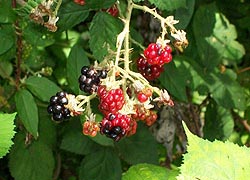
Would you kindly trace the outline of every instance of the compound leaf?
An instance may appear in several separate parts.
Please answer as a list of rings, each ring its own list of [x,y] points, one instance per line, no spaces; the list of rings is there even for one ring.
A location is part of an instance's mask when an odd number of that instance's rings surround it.
[[[11,114],[0,114],[0,158],[1,158],[6,155],[9,151],[10,148],[13,143],[11,139],[12,139],[15,133],[14,129],[15,125],[14,126],[14,121],[16,114],[17,113],[13,113]]]

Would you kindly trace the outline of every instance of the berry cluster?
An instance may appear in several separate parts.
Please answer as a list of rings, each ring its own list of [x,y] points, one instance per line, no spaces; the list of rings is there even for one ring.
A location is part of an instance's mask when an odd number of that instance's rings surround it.
[[[161,73],[164,69],[163,70],[163,65],[172,61],[172,50],[170,46],[169,45],[165,45],[164,48],[161,44],[157,43],[151,43],[144,51],[144,56],[139,57],[137,61],[137,68],[140,73],[147,79],[151,81],[159,77]]]
[[[83,66],[81,70],[81,74],[78,80],[79,84],[79,88],[83,91],[87,93],[93,94],[91,93],[96,92],[100,84],[101,80],[107,77],[107,71],[105,70],[97,70],[93,68],[95,67]]]
[[[95,137],[96,136],[98,131],[100,130],[99,126],[96,122],[92,122],[88,120],[86,120],[83,125],[83,133],[84,135],[88,135],[92,137]]]
[[[118,111],[122,109],[123,105],[125,104],[124,95],[122,89],[118,88],[119,89],[112,89],[108,91],[107,90],[105,86],[100,86],[97,93],[99,97],[100,100],[99,109],[104,115],[106,115],[110,113],[114,114],[118,112]]]
[[[58,92],[54,97],[53,95],[50,99],[50,103],[47,109],[48,113],[53,115],[52,116],[53,120],[57,121],[61,121],[65,119],[69,119],[71,117],[70,112],[70,110],[64,106],[68,104],[67,93],[66,93],[62,91],[60,92]]]
[[[132,114],[132,117],[133,119],[139,121],[137,120],[145,121],[145,123],[149,126],[150,126],[157,120],[157,116],[156,112],[153,111],[145,108],[144,106],[138,104],[136,105],[135,106],[135,110],[136,114]]]
[[[169,63],[172,59],[172,55],[171,54],[172,50],[170,46],[168,45],[166,45],[163,49],[162,45],[154,43],[151,43],[144,51],[144,55],[148,63],[152,65],[157,65],[161,66],[165,64],[165,63]]]
[[[163,66],[161,66],[157,64],[152,64],[154,65],[149,64],[147,60],[143,57],[141,56],[137,61],[137,68],[138,70],[147,80],[151,81],[158,78],[163,71]]]
[[[101,123],[101,133],[106,135],[106,136],[115,140],[115,141],[119,141],[123,136],[127,135],[130,131],[131,127],[130,125],[132,120],[131,119],[128,115],[124,115],[119,113],[116,113],[114,114],[111,113],[104,117]]]
[[[119,12],[119,11],[116,4],[114,4],[114,5],[106,10],[106,12],[107,12],[114,17],[118,16]]]

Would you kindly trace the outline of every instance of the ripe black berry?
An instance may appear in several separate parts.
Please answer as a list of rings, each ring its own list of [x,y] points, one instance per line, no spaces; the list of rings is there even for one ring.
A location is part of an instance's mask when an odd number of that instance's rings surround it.
[[[64,105],[68,104],[67,93],[66,93],[62,91],[57,93],[56,94],[56,95],[51,97],[50,99],[50,103],[48,107],[47,108],[47,112],[52,115],[52,119],[56,121],[61,121],[65,119],[67,119],[71,117],[70,112],[71,111],[64,106]]]
[[[92,67],[87,66],[83,66],[81,70],[81,75],[80,75],[78,80],[79,84],[79,88],[83,91],[87,93],[91,93],[96,92],[99,86],[101,81],[100,79],[103,79],[107,77],[107,71],[105,70],[98,70],[94,69],[94,67],[90,66]]]

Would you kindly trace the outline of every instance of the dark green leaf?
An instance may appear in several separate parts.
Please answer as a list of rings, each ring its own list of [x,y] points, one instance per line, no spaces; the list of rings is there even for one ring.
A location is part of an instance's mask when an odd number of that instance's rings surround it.
[[[71,88],[74,92],[78,94],[80,91],[78,81],[78,79],[81,73],[81,68],[84,66],[89,65],[89,61],[84,51],[80,46],[76,44],[76,45],[72,47],[70,54],[67,61],[67,75],[69,84]]]
[[[41,141],[46,144],[50,147],[54,147],[57,143],[56,125],[55,124],[51,119],[51,118],[47,111],[47,108],[45,108],[39,107],[38,112],[39,110],[39,141]]]
[[[2,76],[4,78],[8,78],[11,74],[13,72],[13,68],[12,64],[8,61],[3,61],[5,60],[1,61],[0,62],[0,76]]]
[[[85,155],[95,151],[99,148],[100,148],[100,146],[86,136],[82,134],[81,130],[76,131],[78,130],[73,129],[73,130],[66,133],[62,138],[62,142],[60,148],[67,151],[78,154],[83,155]]]
[[[11,1],[7,0],[1,0],[0,9],[0,23],[11,23],[13,22],[15,18],[15,14],[13,10]]]
[[[149,0],[149,2],[153,4],[158,8],[162,10],[172,11],[173,10],[177,9],[181,7],[185,7],[186,5],[186,0],[166,0],[168,1],[164,0]]]
[[[98,133],[95,137],[91,138],[92,140],[99,144],[103,146],[112,146],[113,148],[114,144],[114,141],[112,139]]]
[[[87,18],[89,14],[89,10],[86,6],[82,6],[78,5],[72,1],[68,1],[62,5],[59,11],[59,15],[58,15],[60,18],[57,24],[58,26],[58,30],[60,31],[64,31],[71,28],[76,25],[83,21]]]
[[[108,54],[109,49],[114,50],[116,49],[116,40],[117,36],[122,30],[122,25],[121,21],[108,14],[104,12],[100,12],[95,15],[95,16],[90,27],[90,49],[92,50],[93,54],[97,60],[102,61],[104,57]]]
[[[179,20],[179,22],[175,27],[179,29],[185,29],[188,25],[193,15],[194,11],[195,0],[187,0],[187,2],[185,3],[187,3],[185,7],[179,8],[175,11],[175,16],[174,16],[176,20]]]
[[[134,3],[145,1],[143,0],[133,0],[133,2],[136,2]]]
[[[62,90],[55,84],[55,83],[44,77],[30,76],[25,82],[25,84],[30,91],[41,100],[47,102],[49,102],[51,96],[55,95],[58,92]]]
[[[30,132],[36,139],[38,136],[38,111],[37,106],[32,95],[27,90],[23,89],[21,90],[20,90],[16,93],[15,98],[16,106],[18,115],[23,123],[28,132]]]
[[[144,125],[138,124],[138,126],[136,134],[130,137],[127,137],[119,141],[116,145],[116,146],[121,154],[122,158],[127,162],[131,164],[144,163],[148,163],[157,164],[158,160],[157,153],[157,145],[155,140],[152,135]]]
[[[28,23],[30,24],[24,24],[26,25],[22,27],[23,31],[22,33],[25,40],[27,41],[36,48],[37,46],[42,47],[46,47],[51,45],[56,42],[55,41],[55,40],[52,33],[50,33],[44,28],[32,23]]]
[[[15,42],[15,38],[13,37],[14,31],[13,26],[11,25],[1,25],[0,32],[1,41],[0,46],[0,55],[6,52],[13,46]]]
[[[86,5],[85,3],[86,8],[91,9],[102,9],[110,7],[117,1],[115,0],[94,0],[96,1],[90,0],[85,0]]]
[[[79,179],[82,180],[102,180],[106,179],[111,180],[117,180],[121,179],[121,174],[122,172],[121,167],[121,163],[118,156],[116,154],[113,149],[109,148],[102,148],[100,150],[90,154],[86,155],[81,164],[80,168]]]
[[[54,165],[55,164],[52,149],[50,149],[47,145],[40,141],[35,141],[31,144],[27,146],[25,144],[25,134],[19,133],[16,136],[14,141],[15,143],[11,151],[9,165],[11,174],[15,179],[16,180],[51,180],[53,175]]]
[[[160,81],[163,86],[174,96],[180,100],[185,101],[187,100],[185,88],[186,84],[186,80],[187,76],[181,73],[183,72],[179,70],[174,63],[175,62],[172,62],[164,66],[164,71],[160,77]],[[173,77],[174,74],[174,79]]]
[[[234,25],[230,24],[224,15],[220,13],[214,2],[213,4],[206,5],[199,7],[194,17],[193,29],[196,40],[197,47],[203,66],[209,70],[211,70],[219,64],[223,59],[228,63],[234,63],[242,57],[245,53],[244,47],[235,40],[237,37],[237,33]]]
[[[176,170],[170,170],[165,167],[162,167],[150,164],[138,164],[130,167],[128,171],[122,176],[122,180],[175,180],[177,175],[180,173]]]
[[[229,110],[222,108],[224,107],[218,106],[212,99],[206,109],[205,118],[205,123],[203,131],[204,133],[204,138],[205,138],[212,141],[216,139],[219,140],[227,140],[233,131],[234,125],[234,121],[231,114]]]

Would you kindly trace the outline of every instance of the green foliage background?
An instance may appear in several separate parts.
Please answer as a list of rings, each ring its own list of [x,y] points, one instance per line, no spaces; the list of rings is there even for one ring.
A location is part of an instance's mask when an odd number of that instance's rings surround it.
[[[171,163],[171,171],[161,166],[166,158],[167,151],[162,144],[158,143],[144,124],[139,124],[136,135],[122,139],[118,144],[103,136],[92,138],[83,135],[81,121],[79,117],[60,124],[53,123],[47,114],[46,109],[49,98],[62,89],[68,92],[77,94],[81,93],[78,87],[77,81],[82,66],[92,64],[95,60],[102,61],[111,49],[115,51],[117,35],[122,31],[123,25],[121,19],[112,16],[103,10],[112,6],[117,1],[113,0],[86,0],[84,6],[77,5],[71,0],[63,0],[58,13],[59,19],[57,32],[49,32],[43,27],[33,23],[19,5],[14,9],[12,4],[15,0],[0,0],[0,7],[0,120],[0,157],[4,156],[0,161],[0,179],[37,180],[65,179],[70,180],[78,179],[83,180],[117,180],[172,179],[184,177],[189,178],[213,179],[210,175],[215,173],[223,179],[243,179],[250,176],[238,168],[249,168],[249,163],[245,162],[249,156],[249,149],[237,147],[227,141],[246,146],[250,146],[250,43],[250,5],[249,1],[231,0],[148,0],[133,0],[138,4],[156,7],[163,16],[174,15],[179,21],[178,28],[186,29],[189,45],[182,54],[175,51],[173,61],[164,67],[164,72],[155,84],[168,90],[175,101],[188,105],[194,105],[202,109],[199,115],[204,124],[202,130],[204,141],[188,133],[188,151],[184,158],[184,165],[180,164],[181,158],[174,146],[173,157],[177,157]],[[145,13],[135,10],[132,15],[131,30],[131,36],[137,43],[131,45],[133,49],[132,57],[137,57],[142,51],[137,44],[146,47],[148,42],[137,23],[139,17]],[[119,0],[120,15],[124,15],[126,11],[126,0]],[[210,168],[200,172],[195,171],[205,166],[204,161],[211,164],[218,165],[217,169]],[[175,143],[176,147],[183,142],[176,138]],[[152,29],[148,26],[145,32],[152,33]],[[235,174],[227,174],[231,169],[235,169]],[[218,160],[222,154],[225,159]],[[237,162],[237,166],[228,162]],[[226,141],[225,144],[216,140]],[[93,104],[93,110],[98,110]],[[17,56],[20,50],[21,57]]]

